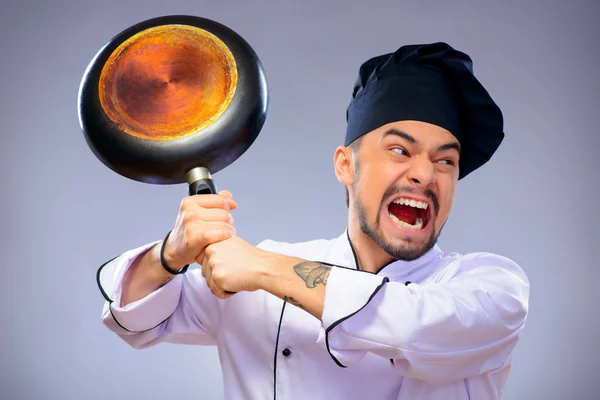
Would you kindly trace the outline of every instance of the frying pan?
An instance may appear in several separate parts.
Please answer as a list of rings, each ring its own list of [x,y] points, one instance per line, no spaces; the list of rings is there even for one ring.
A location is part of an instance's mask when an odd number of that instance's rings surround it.
[[[118,34],[102,47],[88,65],[81,82],[78,95],[78,112],[80,125],[89,148],[102,163],[120,175],[137,181],[154,184],[175,184],[188,182],[189,195],[217,193],[212,175],[233,163],[253,144],[264,124],[268,106],[268,90],[263,67],[255,52],[243,38],[228,27],[206,18],[184,15],[174,15],[150,19],[132,26]]]

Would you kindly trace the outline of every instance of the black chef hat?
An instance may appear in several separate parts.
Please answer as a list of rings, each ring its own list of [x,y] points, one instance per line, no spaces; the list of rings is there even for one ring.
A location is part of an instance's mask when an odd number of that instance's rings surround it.
[[[403,46],[395,52],[371,58],[360,67],[359,75],[354,87],[352,99],[347,109],[346,115],[347,121],[346,146],[359,137],[390,122],[405,120],[414,120],[432,123],[450,131],[461,144],[460,170],[459,180],[487,162],[498,148],[504,137],[502,112],[473,74],[472,61],[468,55],[440,42],[431,44]]]

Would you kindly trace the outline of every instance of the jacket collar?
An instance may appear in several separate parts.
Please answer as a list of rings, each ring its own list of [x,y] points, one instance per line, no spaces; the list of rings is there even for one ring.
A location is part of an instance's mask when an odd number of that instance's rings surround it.
[[[407,276],[418,269],[432,263],[442,252],[441,248],[436,244],[429,251],[416,260],[408,261],[397,260],[381,267],[377,274],[378,275],[392,277]],[[338,237],[333,244],[332,251],[329,262],[333,264],[353,269],[358,269],[358,261],[348,233],[347,227],[342,235]]]

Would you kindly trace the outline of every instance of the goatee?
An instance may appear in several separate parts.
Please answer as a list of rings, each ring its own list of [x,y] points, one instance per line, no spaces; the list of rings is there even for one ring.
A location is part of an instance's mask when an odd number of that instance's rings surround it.
[[[397,260],[410,261],[417,259],[425,254],[435,246],[442,229],[436,234],[436,229],[435,225],[430,228],[432,233],[422,245],[418,246],[411,246],[410,243],[396,245],[387,240],[384,235],[381,228],[381,212],[378,212],[375,221],[372,225],[368,224],[367,218],[364,207],[358,196],[355,196],[355,208],[360,229],[365,234],[387,253],[391,257]],[[391,197],[401,193],[410,193],[416,190],[411,187],[405,187],[391,186],[384,194],[382,201],[382,206]],[[430,191],[426,191],[426,195],[430,198],[433,204],[433,214],[430,220],[429,224],[436,224],[434,222],[439,210],[439,203],[435,194]]]

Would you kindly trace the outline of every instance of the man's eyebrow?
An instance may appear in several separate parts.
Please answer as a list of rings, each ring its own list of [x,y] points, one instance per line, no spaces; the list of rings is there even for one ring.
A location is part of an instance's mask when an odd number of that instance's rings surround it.
[[[459,154],[460,156],[461,152],[461,148],[460,143],[456,142],[451,142],[446,144],[445,144],[438,147],[437,151],[439,152],[451,149],[455,149]]]
[[[412,136],[407,133],[394,128],[390,128],[392,129],[387,130],[382,137],[383,138],[389,135],[393,135],[398,136],[406,140],[411,143],[415,144],[419,142]]]
[[[385,132],[383,136],[384,137],[391,135],[397,136],[402,138],[413,144],[418,144],[418,141],[411,135],[403,131],[399,130],[395,128],[391,128]],[[459,142],[450,142],[445,144],[438,147],[437,150],[439,152],[451,149],[455,149],[460,155],[461,151],[461,147]]]

